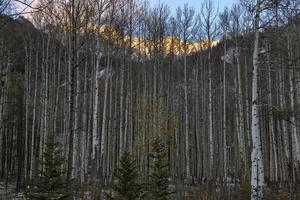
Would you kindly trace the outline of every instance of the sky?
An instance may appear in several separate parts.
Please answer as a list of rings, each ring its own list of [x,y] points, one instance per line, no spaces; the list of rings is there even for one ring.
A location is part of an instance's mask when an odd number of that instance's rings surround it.
[[[151,6],[154,6],[159,4],[159,2],[167,4],[170,8],[172,13],[175,13],[177,7],[182,6],[186,3],[188,3],[191,7],[195,8],[196,11],[200,11],[202,3],[206,0],[147,0],[149,1]],[[230,8],[232,5],[233,4],[239,1],[240,0],[212,0],[216,9],[219,8],[219,12],[223,11],[223,10],[225,7],[226,6]],[[19,0],[22,1],[20,2],[25,1],[33,6],[36,4],[37,0]],[[16,2],[17,5],[16,6],[18,11],[23,10],[24,6],[23,4],[17,3]]]
[[[199,11],[201,9],[201,5],[204,1],[204,0],[149,0],[150,4],[153,6],[158,5],[159,3],[159,1],[161,1],[161,3],[164,3],[168,5],[173,13],[175,12],[177,7],[179,6],[183,6],[186,3],[190,4],[188,5],[196,9],[196,11]],[[238,2],[238,0],[212,0],[216,9],[217,9],[219,5],[219,12],[223,11],[223,10],[225,7],[226,6],[230,8],[232,4]]]

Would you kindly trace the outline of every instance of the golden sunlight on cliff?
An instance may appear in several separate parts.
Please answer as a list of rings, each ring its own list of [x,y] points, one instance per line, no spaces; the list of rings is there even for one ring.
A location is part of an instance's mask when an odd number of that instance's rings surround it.
[[[123,36],[120,31],[117,30],[106,25],[104,25],[97,29],[94,29],[96,33],[100,35],[103,39],[109,40],[118,46],[124,45],[131,48],[135,50],[140,54],[149,56],[155,54],[153,53],[161,52],[165,55],[177,55],[190,54],[206,49],[210,46],[212,47],[217,45],[218,41],[212,41],[204,40],[197,42],[185,42],[175,37],[168,36],[161,40],[156,40],[144,39],[136,37],[131,38],[127,36]]]
[[[189,42],[184,42],[184,41],[174,37],[166,36],[163,40],[159,41],[147,40],[148,39],[133,38],[131,42],[131,47],[136,50],[140,53],[148,55],[150,55],[156,51],[162,51],[164,55],[176,55],[191,54],[205,49],[209,47],[209,42],[207,41],[202,41],[193,43]],[[215,46],[218,43],[215,41],[210,42],[211,47]]]

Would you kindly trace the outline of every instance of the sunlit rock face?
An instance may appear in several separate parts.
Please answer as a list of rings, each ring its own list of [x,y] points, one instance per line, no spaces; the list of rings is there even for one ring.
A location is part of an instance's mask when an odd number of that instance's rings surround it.
[[[167,36],[160,41],[156,41],[143,39],[135,38],[132,40],[131,47],[136,50],[143,54],[149,55],[156,51],[157,50],[164,54],[165,55],[179,55],[195,53],[195,52],[203,50],[209,47],[210,44],[210,46],[214,46],[218,43],[214,41],[208,42],[210,41],[201,41],[193,43],[191,42],[186,42],[175,37],[173,37]]]
[[[212,41],[204,40],[197,42],[184,41],[176,37],[167,36],[162,39],[158,39],[158,40],[135,37],[124,36],[121,32],[107,25],[104,25],[99,28],[93,30],[103,38],[112,42],[116,45],[124,45],[132,48],[136,52],[142,55],[149,56],[158,53],[165,55],[177,55],[190,54],[206,49],[210,46],[212,47],[217,45],[218,41]]]

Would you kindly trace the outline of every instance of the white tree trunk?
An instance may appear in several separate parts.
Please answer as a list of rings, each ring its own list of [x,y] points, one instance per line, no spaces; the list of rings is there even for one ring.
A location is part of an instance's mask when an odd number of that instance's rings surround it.
[[[39,153],[39,157],[40,159],[44,159],[43,156],[43,154],[47,137],[48,129],[48,85],[49,81],[48,68],[48,62],[49,48],[50,38],[48,34],[47,38],[46,53],[43,52],[42,61],[42,65],[43,75],[42,75],[44,79],[43,84],[43,92],[42,97],[43,101],[42,116],[42,129],[41,133],[40,142],[39,147],[40,145]],[[43,170],[43,166],[40,166],[41,170]],[[44,44],[43,46],[42,44],[42,48],[45,48]]]
[[[256,10],[255,23],[255,31],[254,50],[253,57],[252,92],[252,111],[251,132],[252,142],[251,165],[251,200],[258,200],[263,199],[264,174],[262,151],[261,139],[259,126],[258,107],[258,59],[259,37],[260,13],[260,0],[257,0]]]
[[[190,177],[190,163],[189,146],[189,121],[188,104],[188,90],[187,71],[187,67],[186,54],[184,57],[184,85],[185,103],[185,148],[186,166],[186,178],[189,179]]]
[[[106,143],[107,136],[106,138],[107,132],[106,127],[107,119],[107,115],[108,93],[108,89],[109,77],[108,72],[107,74],[106,72],[105,81],[105,86],[104,101],[102,119],[102,125],[101,136],[100,153],[99,152],[100,158],[100,162],[102,169],[103,174],[105,170],[105,165],[104,160],[105,162],[104,156],[104,154]],[[110,70],[110,57],[108,56],[107,60],[107,64],[106,68],[107,72]],[[105,153],[107,153],[106,151]]]
[[[293,159],[295,166],[300,160],[300,147],[299,140],[297,132],[295,112],[295,99],[294,80],[293,82],[294,77],[294,75],[293,77],[294,72],[291,59],[292,59],[290,43],[290,39],[288,39],[288,63],[289,71],[288,75],[289,79],[289,88],[290,108],[292,112],[292,113],[290,117],[291,126],[292,144],[292,153]]]
[[[223,63],[223,128],[222,126],[223,130],[223,173],[225,174],[223,174],[226,179],[227,175],[227,147],[226,130],[226,94],[226,62],[224,58]],[[224,45],[224,57],[226,53],[227,43],[227,39],[225,36]],[[226,33],[225,34],[226,36]]]
[[[209,174],[210,178],[212,178],[213,166],[214,155],[213,142],[213,109],[212,100],[213,96],[212,91],[212,80],[211,57],[211,53],[209,49],[209,56],[208,54],[209,63],[208,68],[209,66],[209,82],[208,80],[209,88],[208,95],[209,100],[208,104],[209,124]]]
[[[295,113],[293,112],[290,117],[291,126],[292,144],[293,160],[296,164],[297,162],[295,161],[300,161],[300,151],[299,140],[297,132],[296,122]],[[295,111],[295,104],[294,93],[293,74],[293,70],[290,70],[289,73],[289,91],[290,97],[289,95],[290,100],[290,104],[292,112],[293,111]]]
[[[28,164],[28,139],[29,125],[28,127],[29,119],[29,108],[30,90],[30,78],[31,52],[31,47],[29,43],[28,47],[25,46],[26,61],[25,68],[25,76],[24,83],[25,91],[24,95],[25,107],[25,133],[24,156],[24,178],[27,178]]]
[[[199,108],[200,105],[199,100],[199,66],[197,65],[194,67],[196,68],[195,73],[196,71],[195,80],[195,90],[196,88],[195,97],[195,104],[196,102],[195,110],[196,108],[195,117],[195,121],[196,125],[195,129],[195,139],[197,144],[196,149],[197,166],[196,173],[197,177],[200,177],[201,175],[201,170],[200,168],[202,160],[201,159],[201,138],[203,141],[203,137],[202,139],[200,134],[201,130],[200,129],[201,125],[200,118],[201,114],[198,112],[201,112]]]
[[[95,160],[95,158],[97,150],[99,144],[98,129],[98,117],[99,113],[98,109],[99,91],[99,82],[97,76],[100,70],[100,57],[101,59],[100,50],[100,42],[98,38],[97,41],[97,49],[96,62],[96,66],[94,74],[94,94],[93,111],[93,115],[92,138],[92,159]]]
[[[79,167],[78,163],[80,159],[81,154],[80,153],[80,149],[79,140],[80,134],[79,136],[80,131],[80,127],[79,122],[80,124],[79,117],[79,102],[80,84],[80,73],[79,66],[77,66],[75,70],[76,70],[76,82],[75,101],[74,120],[74,136],[73,145],[72,166],[73,170],[72,171],[72,178],[76,178],[79,172],[77,171],[79,170],[78,165]],[[77,60],[78,58],[78,50],[76,54]]]
[[[82,123],[81,138],[81,163],[80,178],[81,182],[84,182],[84,177],[86,173],[87,167],[87,156],[88,148],[87,150],[88,137],[87,114],[88,110],[87,95],[87,66],[88,64],[86,60],[84,71],[84,77],[83,102],[83,106],[84,106],[83,110]]]
[[[36,114],[37,100],[38,82],[39,65],[38,62],[38,52],[36,55],[36,60],[35,77],[34,95],[33,104],[32,124],[31,135],[31,151],[30,174],[30,179],[32,179],[33,175],[33,173],[35,165],[35,154],[34,150],[35,138],[35,128]]]
[[[124,144],[123,131],[124,128],[123,123],[124,118],[123,115],[124,111],[123,113],[124,96],[124,64],[121,64],[121,72],[120,89],[120,116],[119,135],[119,160],[123,154],[123,148]]]
[[[236,54],[237,68],[237,85],[238,93],[237,97],[238,103],[238,127],[239,139],[238,137],[239,143],[239,153],[240,158],[243,163],[244,169],[246,172],[247,164],[247,158],[245,146],[246,145],[245,140],[244,118],[243,105],[243,100],[242,102],[243,97],[242,88],[241,71],[241,67],[239,55],[239,49],[237,43],[236,46],[236,51],[235,49],[237,56]]]
[[[281,71],[279,73],[279,98],[280,110],[284,110],[285,103],[285,99],[284,80],[284,69],[282,65]],[[287,123],[285,120],[281,120],[282,131],[284,147],[284,154],[286,159],[289,160],[290,158],[289,151],[290,153],[289,146],[289,139],[287,127]]]
[[[61,80],[60,78],[61,70],[61,61],[60,57],[61,53],[61,45],[59,48],[58,64],[57,75],[56,74],[57,78],[57,82],[55,98],[54,119],[54,127],[53,125],[54,129],[54,133],[57,134],[57,126],[58,118],[57,120],[58,115],[58,111],[60,95],[60,91],[61,85],[60,86],[61,82],[60,84]]]
[[[273,113],[272,90],[271,69],[270,58],[269,53],[267,53],[268,71],[268,96],[269,116],[269,122],[270,142],[270,180],[273,181],[278,181],[278,166],[277,149],[277,145],[275,139],[275,133],[274,126]]]

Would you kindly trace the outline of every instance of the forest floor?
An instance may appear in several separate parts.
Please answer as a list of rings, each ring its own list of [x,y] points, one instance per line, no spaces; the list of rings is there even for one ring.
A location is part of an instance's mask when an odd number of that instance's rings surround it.
[[[221,200],[227,199],[231,200],[245,200],[250,199],[250,184],[242,184],[238,187],[225,187],[223,188],[219,186],[207,185],[188,186],[184,184],[175,186],[171,188],[174,193],[171,198],[173,200],[208,200],[212,199]],[[23,193],[16,193],[16,184],[12,182],[6,182],[0,180],[0,200],[25,200]],[[291,194],[284,188],[270,187],[266,189],[265,194],[265,200],[272,200],[279,199],[277,200],[296,199],[300,199],[300,194],[299,190],[295,191],[293,197],[291,197]],[[83,194],[77,196],[76,200],[85,199],[91,199],[90,196],[91,196],[90,192],[84,192],[84,198],[81,198]],[[107,194],[107,190],[101,192],[101,197],[105,199],[104,194]]]
[[[6,183],[4,182],[0,182],[0,198],[1,200],[8,199],[17,199],[17,198],[18,194],[17,196],[15,192],[16,188],[15,185]]]

